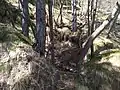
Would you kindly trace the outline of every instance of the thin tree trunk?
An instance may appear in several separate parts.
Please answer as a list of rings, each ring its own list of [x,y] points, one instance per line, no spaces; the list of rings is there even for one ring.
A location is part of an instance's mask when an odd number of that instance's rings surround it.
[[[50,33],[51,47],[51,60],[53,63],[54,59],[54,42],[53,29],[53,17],[52,19],[53,15],[52,12],[53,12],[52,8],[53,4],[53,0],[49,0],[49,4],[48,2],[49,8],[49,21],[50,29]]]
[[[62,16],[63,18],[62,14],[63,6],[63,2],[64,1],[60,0],[60,12],[57,19],[57,22],[59,22],[59,16],[60,18],[60,24],[64,23],[63,22]]]
[[[54,62],[54,42],[53,29],[53,17],[52,19],[53,15],[53,12],[52,14],[53,10],[52,11],[53,7],[53,0],[47,0],[49,1],[48,4],[49,9],[48,7],[49,11],[49,22],[50,30],[50,34],[51,48],[51,63],[53,66]],[[52,90],[57,90],[57,84],[59,77],[58,79],[59,74],[57,71],[54,76],[55,77],[52,77],[53,80],[51,84],[52,86]],[[55,67],[51,67],[53,71],[53,69]]]
[[[88,36],[89,36],[91,32],[90,31],[90,0],[88,0],[88,12],[87,10],[88,16]]]
[[[21,7],[22,13],[22,32],[25,36],[29,37],[29,33],[28,26],[29,18],[28,20],[29,16],[28,5],[28,0],[20,0]]]
[[[92,18],[91,23],[91,35],[94,31],[95,23],[95,19],[97,7],[97,4],[98,0],[96,0],[95,5],[94,4],[94,1],[94,0],[91,2],[92,3],[93,3],[93,4],[90,5],[92,5],[92,8],[90,9],[92,9],[91,12],[92,10],[91,15],[91,20]],[[94,46],[92,42],[91,49],[91,59],[92,59],[94,51]],[[95,6],[94,8],[93,6],[94,6]]]
[[[92,34],[94,30],[93,31],[94,27],[94,0],[91,0],[91,19],[90,32],[90,36]],[[90,49],[91,53],[90,51],[91,56],[90,58],[91,60],[93,55],[94,49],[93,42]]]
[[[77,21],[76,8],[76,0],[72,0],[71,2],[72,6],[72,30],[74,33],[77,29]]]
[[[63,14],[62,16],[63,6],[63,1],[61,0],[61,4],[60,11],[61,18],[60,19],[61,25],[63,22],[63,18],[62,20]]]

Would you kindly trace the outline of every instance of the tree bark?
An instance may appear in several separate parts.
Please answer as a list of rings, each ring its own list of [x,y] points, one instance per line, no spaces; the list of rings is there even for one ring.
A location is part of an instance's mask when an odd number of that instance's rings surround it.
[[[48,7],[49,5],[49,20],[50,30],[50,34],[51,46],[51,59],[53,63],[54,60],[54,42],[53,29],[53,20],[52,16],[53,18],[52,12],[53,0],[49,0]]]
[[[28,5],[28,0],[20,0],[21,7],[22,13],[22,33],[26,36],[28,37],[29,35],[28,25],[29,19],[28,20],[29,16]]]
[[[90,34],[90,0],[88,0],[88,12],[87,10],[88,17],[87,22],[88,20],[88,37]]]
[[[57,18],[57,22],[59,22],[59,16],[60,18],[60,25],[63,24],[63,17],[62,19],[63,15],[62,16],[63,8],[63,2],[64,1],[60,0],[60,12]]]
[[[91,7],[91,34],[90,35],[94,32],[95,22],[96,13],[98,0],[94,0],[96,1],[92,0],[91,4],[92,2]],[[92,59],[94,51],[94,46],[92,42],[91,49],[91,59]],[[94,5],[94,3],[95,3],[95,4]]]
[[[76,0],[72,0],[71,2],[72,6],[72,30],[74,33],[77,29],[77,21],[76,8]]]
[[[37,43],[36,47],[37,51],[41,54],[39,55],[44,55],[45,49],[45,32],[46,28],[45,15],[45,0],[37,0],[36,3],[36,30],[37,28],[36,33],[36,39],[37,37],[36,45]]]

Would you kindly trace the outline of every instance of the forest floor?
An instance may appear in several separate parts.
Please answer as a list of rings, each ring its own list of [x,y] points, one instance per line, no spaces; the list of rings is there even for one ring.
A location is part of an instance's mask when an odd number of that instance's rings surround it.
[[[54,65],[50,65],[49,63],[50,59],[50,52],[47,52],[48,54],[47,58],[43,57],[39,57],[39,54],[34,51],[30,45],[26,44],[25,43],[19,36],[18,38],[15,32],[16,32],[14,28],[8,24],[5,24],[4,19],[0,25],[0,90],[50,90],[50,85],[53,80],[52,79],[55,75],[56,71],[58,75],[55,77],[59,80],[56,82],[56,86],[58,90],[120,90],[120,36],[120,26],[118,23],[113,29],[108,40],[108,38],[106,38],[108,30],[109,29],[105,29],[103,33],[97,38],[95,39],[94,44],[95,51],[94,55],[90,61],[90,57],[89,53],[86,57],[86,62],[84,65],[84,67],[80,73],[81,77],[77,78],[77,70],[76,65],[78,62],[80,56],[79,55],[79,48],[76,42],[73,43],[71,40],[61,39],[65,36],[64,35],[60,35],[60,37],[55,36],[55,41],[54,39],[55,47],[54,46],[55,54],[55,60]],[[58,31],[63,31],[65,34],[70,34],[69,38],[70,37],[74,37],[76,34],[71,32],[69,33],[70,30],[71,29],[64,27],[66,28],[57,28]],[[69,25],[68,20],[69,19],[63,18],[63,21]],[[87,28],[83,28],[84,31]]]
[[[83,70],[81,73],[80,82],[79,86],[77,81],[76,83],[76,74],[77,71],[76,66],[76,60],[79,59],[79,49],[77,45],[69,41],[61,41],[55,40],[55,64],[53,67],[58,70],[59,74],[60,75],[58,79],[57,86],[58,90],[76,90],[76,88],[81,88],[77,90],[118,90],[120,89],[119,85],[120,73],[120,63],[119,34],[118,36],[119,32],[118,33],[114,32],[110,34],[110,39],[105,38],[105,32],[97,38],[95,39],[94,44],[95,50],[95,54],[91,61],[90,59],[89,61],[89,54],[87,60],[88,61],[85,65]],[[43,82],[46,86],[45,82],[48,77],[52,77],[53,74],[47,76],[47,73],[53,72],[49,70],[50,67],[48,63],[50,59],[49,60],[50,55],[48,55],[48,58],[41,57],[40,59],[39,54],[32,50],[32,47],[16,39],[18,41],[10,41],[14,40],[16,36],[13,38],[14,34],[9,33],[8,36],[10,40],[7,40],[5,42],[1,42],[0,47],[0,74],[1,80],[0,78],[1,86],[1,90],[4,88],[6,90],[10,90],[7,88],[13,88],[12,90],[16,88],[23,88],[21,89],[16,89],[19,90],[25,90],[29,84],[28,82],[33,80],[33,78],[30,74],[36,71],[36,67],[38,64],[38,66],[37,70],[39,71],[40,69],[40,72],[38,72],[40,76],[46,78]],[[8,26],[3,28],[5,32],[5,28],[7,29]],[[38,90],[36,89],[26,89],[29,90]],[[34,84],[33,87],[37,87]],[[1,33],[4,34],[3,30]],[[120,28],[116,27],[119,28],[115,30],[117,30]],[[4,37],[6,36],[5,34]],[[48,81],[49,83],[49,78]]]

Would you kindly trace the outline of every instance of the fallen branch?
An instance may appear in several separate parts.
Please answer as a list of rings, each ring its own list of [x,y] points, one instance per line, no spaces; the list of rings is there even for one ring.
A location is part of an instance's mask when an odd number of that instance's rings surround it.
[[[92,44],[94,39],[98,36],[99,36],[100,33],[108,26],[110,22],[107,20],[105,21],[104,21],[102,25],[95,30],[95,32],[93,32],[93,33],[87,40],[84,44],[84,45],[81,51],[80,56],[79,64],[81,64],[83,62],[84,58]]]
[[[102,23],[103,24],[99,26],[92,34],[86,41],[83,45],[84,45],[81,51],[80,52],[80,57],[78,65],[78,69],[80,69],[80,65],[84,63],[84,58],[86,55],[93,42],[96,38],[97,37],[101,34],[102,30],[103,32],[105,28],[110,24],[114,17],[113,18],[109,19],[111,20],[107,19]],[[116,12],[118,11],[120,7],[118,6],[120,6],[117,1],[117,4],[118,8]]]
[[[117,4],[118,7],[117,10],[114,15],[114,18],[111,23],[109,29],[108,33],[107,38],[109,38],[109,35],[113,28],[117,20],[120,13],[120,7],[118,3]]]

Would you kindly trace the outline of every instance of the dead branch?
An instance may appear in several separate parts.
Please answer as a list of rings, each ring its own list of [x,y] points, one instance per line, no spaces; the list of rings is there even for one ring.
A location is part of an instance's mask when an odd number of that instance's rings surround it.
[[[107,38],[109,38],[109,35],[113,28],[115,24],[120,13],[120,7],[118,3],[117,4],[118,7],[117,10],[114,15],[114,18],[111,23],[109,29],[108,33]]]
[[[114,17],[109,20],[107,19],[101,24],[103,25],[101,25],[93,32],[91,36],[89,36],[89,37],[83,45],[84,45],[80,53],[80,57],[78,65],[79,70],[80,69],[80,65],[84,63],[83,61],[85,56],[87,53],[92,44],[92,43],[96,38],[97,37],[101,34],[102,30],[103,32],[105,28],[110,24]],[[119,8],[120,5],[119,5],[117,1],[117,4],[118,8]],[[118,10],[120,9],[118,9],[117,9],[116,13]]]

